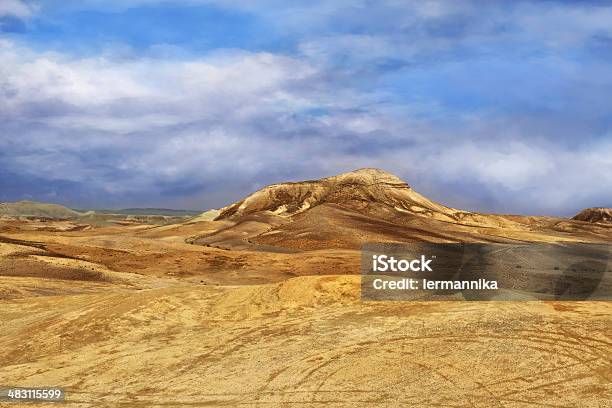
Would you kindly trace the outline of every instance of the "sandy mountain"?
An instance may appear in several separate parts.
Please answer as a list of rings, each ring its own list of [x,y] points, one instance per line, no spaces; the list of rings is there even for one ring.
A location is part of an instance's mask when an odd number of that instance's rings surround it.
[[[572,218],[574,220],[589,222],[594,223],[612,223],[612,208],[604,208],[601,207],[597,208],[589,208],[583,210]]]
[[[0,203],[0,215],[11,217],[34,217],[58,219],[72,219],[78,217],[83,214],[61,205],[28,201],[18,201],[20,202],[8,203]]]
[[[396,176],[383,170],[372,168],[365,168],[335,176],[313,181],[273,184],[260,190],[242,200],[222,209],[217,219],[229,219],[256,213],[267,212],[284,217],[291,217],[321,205],[333,204],[365,214],[384,219],[393,218],[401,214],[417,215],[443,221],[480,225],[492,223],[497,225],[501,220],[493,220],[475,213],[457,210],[432,201],[413,190],[408,184]],[[502,223],[511,223],[508,219]]]
[[[569,220],[551,217],[530,217],[483,214],[459,210],[434,202],[415,191],[405,182],[393,174],[377,169],[368,168],[317,180],[275,184],[264,188],[235,203],[221,209],[216,221],[225,221],[224,227],[216,231],[191,237],[188,242],[227,249],[246,249],[262,251],[280,251],[337,248],[355,249],[367,242],[468,242],[573,241],[577,240],[596,241],[609,240],[611,230],[600,225],[589,226]]]
[[[407,211],[428,214],[436,213],[447,216],[451,215],[454,210],[431,201],[415,192],[402,180],[396,176],[379,169],[366,168],[318,180],[289,183],[273,184],[258,191],[242,200],[222,209],[218,219],[242,216],[263,211],[269,211],[280,216],[292,216],[322,204],[329,203],[341,204],[347,207],[366,212],[375,209],[373,204],[378,203],[398,211]]]

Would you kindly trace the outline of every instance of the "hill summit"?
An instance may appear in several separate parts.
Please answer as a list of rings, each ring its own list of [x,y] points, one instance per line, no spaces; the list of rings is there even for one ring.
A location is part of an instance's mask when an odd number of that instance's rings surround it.
[[[599,208],[588,208],[583,210],[571,219],[588,222],[595,223],[612,223],[612,208],[597,207]]]

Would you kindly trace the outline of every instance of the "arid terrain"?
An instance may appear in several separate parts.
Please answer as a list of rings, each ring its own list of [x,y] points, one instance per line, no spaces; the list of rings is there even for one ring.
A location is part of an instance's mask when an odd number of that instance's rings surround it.
[[[267,407],[374,406],[421,407],[610,407],[612,398],[612,303],[604,301],[562,302],[365,302],[360,299],[360,247],[367,242],[490,242],[494,243],[553,242],[612,243],[612,225],[608,216],[587,216],[582,219],[481,214],[449,208],[423,197],[398,178],[381,170],[364,169],[321,180],[271,185],[234,204],[196,216],[117,215],[52,208],[54,213],[36,214],[36,204],[27,203],[27,214],[7,205],[0,224],[0,385],[65,387],[69,405],[83,407],[254,406]]]

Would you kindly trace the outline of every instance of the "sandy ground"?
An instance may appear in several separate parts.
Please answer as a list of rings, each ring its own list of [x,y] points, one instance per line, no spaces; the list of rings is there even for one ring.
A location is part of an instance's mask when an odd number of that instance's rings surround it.
[[[60,385],[67,388],[68,402],[77,406],[349,406],[488,407],[605,407],[612,395],[610,304],[606,302],[553,303],[496,303],[438,302],[362,303],[357,299],[358,277],[298,277],[280,284],[236,287],[213,287],[195,286],[126,292],[22,299],[3,302],[1,313],[1,358],[3,383],[25,386]]]
[[[65,386],[69,405],[83,407],[253,406],[266,407],[375,406],[414,407],[609,407],[612,396],[612,303],[608,302],[362,302],[359,297],[358,251],[348,249],[286,253],[228,250],[183,243],[193,233],[211,228],[211,224],[170,227],[114,227],[72,231],[64,226],[46,225],[44,231],[14,223],[1,225],[0,253],[0,384],[16,386]]]

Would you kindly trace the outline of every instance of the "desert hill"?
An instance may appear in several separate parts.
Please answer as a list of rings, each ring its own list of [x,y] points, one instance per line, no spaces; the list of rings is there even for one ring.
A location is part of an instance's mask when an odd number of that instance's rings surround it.
[[[551,217],[530,217],[483,214],[455,209],[433,201],[416,192],[405,182],[393,174],[377,169],[367,168],[317,180],[274,184],[266,187],[229,206],[222,208],[215,220],[231,223],[216,231],[194,236],[188,242],[227,249],[251,249],[268,251],[277,248],[300,250],[336,248],[356,249],[367,242],[520,242],[528,241],[547,242],[583,240],[589,242],[609,241],[612,229],[600,225],[588,226],[566,219]]]
[[[574,220],[589,222],[594,223],[612,223],[612,208],[589,208],[583,210],[572,218]]]
[[[408,214],[431,218],[436,220],[480,225],[492,222],[492,220],[475,213],[457,210],[432,201],[416,192],[405,182],[395,175],[379,169],[365,168],[318,180],[269,185],[242,200],[222,209],[217,219],[228,219],[267,211],[273,214],[285,217],[294,216],[321,205],[333,204],[365,214],[385,219],[393,218],[399,214]],[[511,223],[508,219],[504,223]]]
[[[274,184],[260,190],[242,200],[222,209],[218,219],[223,219],[246,215],[264,211],[269,211],[280,216],[290,216],[295,215],[322,204],[338,204],[363,212],[380,211],[380,207],[385,206],[396,211],[417,213],[431,216],[435,214],[444,217],[451,217],[457,211],[431,201],[412,190],[410,186],[396,176],[379,169],[365,168],[331,177],[310,181]]]
[[[8,203],[0,203],[0,216],[17,217],[34,217],[58,219],[72,219],[78,217],[83,214],[61,205],[56,204],[44,203],[29,201],[18,201],[20,202]]]

